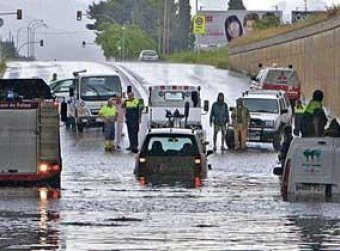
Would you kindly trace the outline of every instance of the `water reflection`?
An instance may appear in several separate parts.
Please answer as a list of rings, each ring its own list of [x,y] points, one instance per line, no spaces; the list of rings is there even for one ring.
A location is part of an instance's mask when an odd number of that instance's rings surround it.
[[[301,236],[300,247],[303,250],[340,250],[340,239],[339,235],[340,231],[340,219],[331,219],[327,217],[320,215],[312,215],[310,216],[288,216],[288,220],[292,222],[295,225],[299,227]]]
[[[0,191],[1,200],[0,207],[0,250],[56,250],[61,246],[60,239],[60,232],[59,228],[60,220],[60,212],[58,203],[61,196],[60,190],[48,188],[2,188]]]

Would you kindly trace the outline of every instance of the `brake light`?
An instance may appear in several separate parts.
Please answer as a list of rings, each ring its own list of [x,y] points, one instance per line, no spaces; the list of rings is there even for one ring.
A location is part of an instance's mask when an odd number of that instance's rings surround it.
[[[173,91],[174,90],[177,90],[177,86],[172,86]]]
[[[45,173],[51,171],[59,171],[60,169],[60,165],[56,164],[42,163],[38,166],[38,172],[43,173]]]
[[[43,163],[39,165],[39,172],[47,172],[49,168],[48,169],[48,164],[44,163]]]
[[[289,181],[291,166],[291,159],[288,159],[285,166],[284,170],[283,179],[282,189],[282,193],[284,197],[287,196],[288,192]]]
[[[196,157],[194,161],[194,162],[196,165],[200,165],[202,163],[201,158],[202,157]]]

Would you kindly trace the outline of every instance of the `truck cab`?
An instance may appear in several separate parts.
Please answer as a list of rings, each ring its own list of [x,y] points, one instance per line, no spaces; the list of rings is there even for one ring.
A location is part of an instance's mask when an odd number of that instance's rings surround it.
[[[85,74],[81,73],[76,75],[76,79],[74,86],[70,91],[70,96],[72,99],[72,104],[74,112],[74,119],[77,128],[79,132],[83,132],[85,127],[91,127],[102,126],[103,122],[101,118],[99,118],[98,114],[101,107],[106,104],[108,99],[115,95],[122,96],[122,83],[121,79],[119,75],[114,73],[112,74]]]
[[[24,185],[33,184],[46,185],[56,187],[60,187],[60,176],[62,168],[61,152],[60,147],[60,134],[58,105],[54,102],[49,88],[45,82],[41,79],[4,79],[0,81],[0,119],[1,123],[0,132],[0,185]]]

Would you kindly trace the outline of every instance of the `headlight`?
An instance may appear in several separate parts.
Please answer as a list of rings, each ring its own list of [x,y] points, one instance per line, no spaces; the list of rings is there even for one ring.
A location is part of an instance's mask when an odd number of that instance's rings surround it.
[[[265,121],[265,126],[268,127],[274,127],[275,124],[274,121]]]

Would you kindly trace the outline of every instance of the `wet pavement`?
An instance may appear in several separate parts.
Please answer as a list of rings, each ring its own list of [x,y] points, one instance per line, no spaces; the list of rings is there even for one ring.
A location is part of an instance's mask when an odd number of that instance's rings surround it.
[[[283,202],[279,192],[279,181],[272,173],[272,167],[275,163],[277,156],[270,145],[260,145],[252,144],[246,152],[228,151],[224,154],[218,153],[209,158],[213,168],[208,174],[208,178],[201,188],[194,189],[181,186],[140,186],[133,176],[134,155],[125,151],[108,153],[103,151],[102,133],[100,129],[89,129],[82,135],[61,128],[63,166],[61,191],[30,188],[0,188],[0,250],[244,250],[340,250],[340,203],[302,202]],[[149,83],[159,83],[172,78],[181,82],[201,83],[204,97],[213,100],[218,92],[223,90],[231,104],[248,85],[247,79],[211,67],[201,66],[130,63],[123,65],[131,70],[141,82],[142,88]]]

